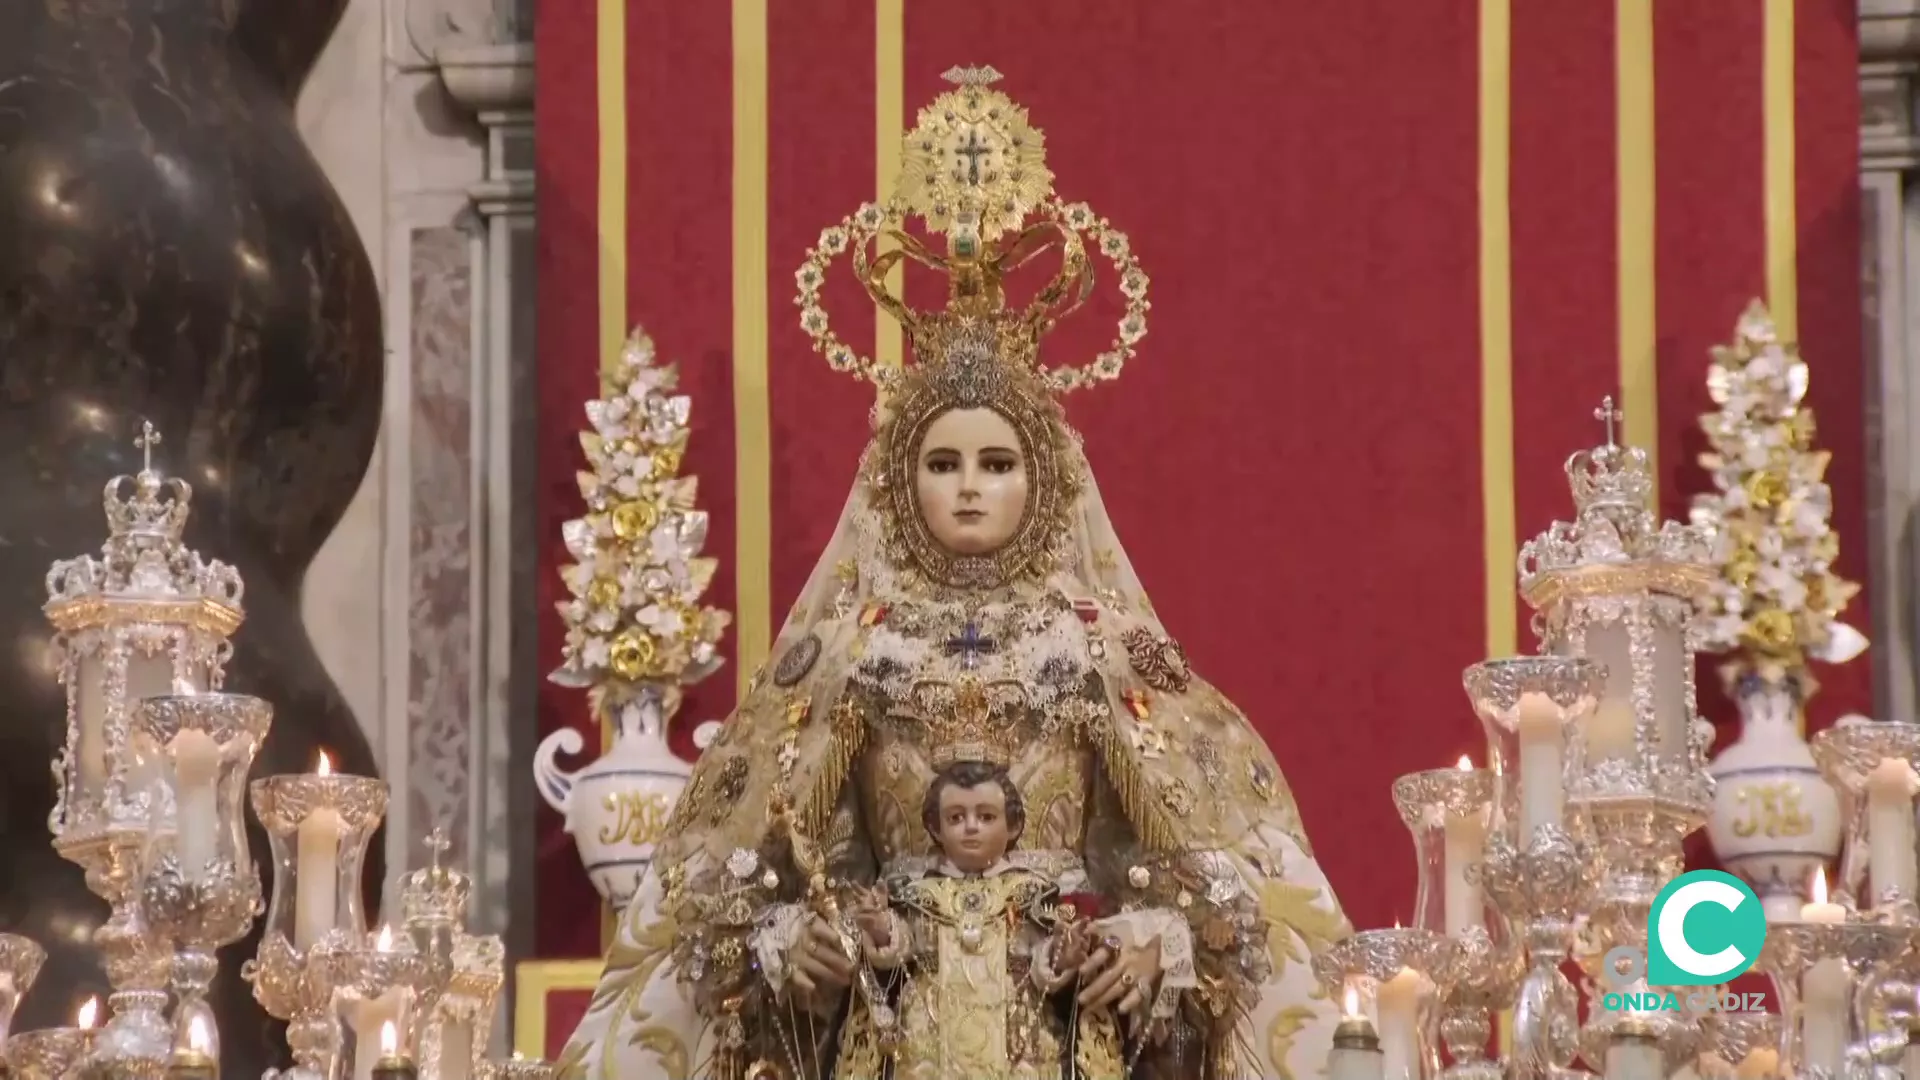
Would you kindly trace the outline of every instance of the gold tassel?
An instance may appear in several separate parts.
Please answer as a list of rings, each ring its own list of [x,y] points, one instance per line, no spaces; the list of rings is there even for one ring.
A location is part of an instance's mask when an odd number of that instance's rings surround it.
[[[867,741],[869,727],[850,696],[830,712],[833,730],[801,815],[806,833],[812,836],[823,835],[829,826],[843,786]]]
[[[1120,800],[1123,810],[1136,829],[1143,849],[1155,853],[1171,853],[1180,849],[1175,834],[1163,816],[1138,763],[1108,724],[1099,724],[1094,727],[1094,738],[1109,780]]]

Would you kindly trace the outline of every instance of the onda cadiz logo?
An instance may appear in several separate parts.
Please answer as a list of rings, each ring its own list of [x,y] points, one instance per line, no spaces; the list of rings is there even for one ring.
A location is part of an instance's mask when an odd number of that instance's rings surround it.
[[[1697,986],[1723,983],[1747,971],[1758,959],[1766,934],[1766,919],[1759,899],[1750,887],[1731,875],[1717,871],[1696,871],[1680,875],[1659,892],[1649,914],[1648,982],[1657,986]]]
[[[1673,992],[1622,993],[1644,974],[1648,986],[1665,988],[1718,986],[1749,970],[1758,960],[1766,935],[1766,919],[1757,895],[1741,880],[1720,871],[1695,871],[1681,875],[1662,889],[1651,907],[1648,924],[1648,950],[1644,956],[1628,945],[1609,951],[1601,970],[1610,990],[1603,995],[1602,1007],[1698,1012],[1765,1009],[1764,995],[1699,990],[1688,995],[1684,1005]]]

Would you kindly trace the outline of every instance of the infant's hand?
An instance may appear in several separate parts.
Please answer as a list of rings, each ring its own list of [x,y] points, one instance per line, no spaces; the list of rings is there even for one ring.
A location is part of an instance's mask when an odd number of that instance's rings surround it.
[[[1085,925],[1075,922],[1056,931],[1051,947],[1050,966],[1055,972],[1073,974],[1089,957],[1089,943]]]
[[[885,949],[892,945],[891,920],[886,911],[882,910],[856,910],[855,920],[861,931],[865,940],[865,947],[870,950]]]

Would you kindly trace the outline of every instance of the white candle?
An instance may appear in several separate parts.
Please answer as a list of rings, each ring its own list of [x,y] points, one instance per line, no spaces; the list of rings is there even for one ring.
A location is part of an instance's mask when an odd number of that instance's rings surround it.
[[[397,1026],[404,1022],[404,999],[400,990],[394,989],[374,998],[358,1000],[350,1011],[355,1037],[353,1061],[355,1080],[370,1080],[376,1063],[383,1054],[383,1048],[375,1039],[393,1039],[392,1043],[384,1051],[390,1053],[397,1050]],[[383,926],[376,941],[376,949],[389,952],[393,947],[392,928]],[[396,1029],[390,1035],[388,1028]]]
[[[205,879],[209,864],[217,858],[219,821],[217,783],[221,758],[220,747],[205,731],[190,728],[179,731],[167,747],[174,764],[176,796],[177,853],[183,877],[192,883]]]
[[[1916,882],[1915,824],[1913,795],[1920,787],[1920,779],[1905,758],[1883,758],[1866,778],[1869,867],[1875,907],[1891,891],[1902,897],[1914,898]]]
[[[1836,958],[1816,962],[1802,977],[1802,1042],[1806,1065],[1830,1070],[1829,1075],[1837,1076],[1844,1063],[1847,1037],[1849,980],[1844,963]],[[1802,908],[1802,922],[1839,924],[1847,921],[1845,908],[1827,901],[1827,889],[1823,871],[1817,871],[1812,888],[1812,900]]]
[[[1523,849],[1531,845],[1536,830],[1547,825],[1558,827],[1563,823],[1563,762],[1564,732],[1557,706],[1543,694],[1527,691],[1519,699],[1517,730],[1521,802],[1519,846]]]
[[[393,990],[374,998],[356,1002],[350,1011],[355,1035],[353,1070],[355,1080],[371,1080],[376,1063],[383,1055],[378,1039],[385,1029],[397,1023],[401,1015],[403,1002],[399,991]]]
[[[1755,1047],[1749,1051],[1747,1055],[1735,1069],[1735,1076],[1740,1080],[1763,1080],[1780,1075],[1778,1051],[1769,1047]]]
[[[1356,992],[1350,985],[1346,990],[1343,1014],[1327,1062],[1327,1080],[1384,1080],[1384,1059],[1371,1025],[1361,1013]],[[1348,1032],[1356,1033],[1351,1039],[1343,1038]]]
[[[1651,1038],[1623,1038],[1612,1041],[1606,1048],[1604,1076],[1606,1080],[1662,1080],[1666,1075],[1664,1054],[1658,1042]]]
[[[296,837],[295,947],[304,951],[335,927],[337,916],[337,899],[340,888],[338,877],[338,845],[345,826],[338,812],[323,805],[312,810],[299,824]],[[316,773],[323,776],[330,774],[330,762],[322,751]]]
[[[1378,1030],[1386,1080],[1420,1080],[1423,1074],[1419,1041],[1419,1015],[1422,977],[1412,970],[1403,968],[1395,977],[1381,984],[1376,993],[1376,1009],[1378,1016]]]
[[[447,1016],[441,1020],[439,1034],[438,1063],[438,1080],[468,1080],[473,1062],[473,1030],[470,1022],[463,1018]]]
[[[1485,807],[1466,814],[1448,814],[1444,827],[1445,880],[1443,897],[1446,933],[1458,937],[1474,926],[1483,926],[1485,921],[1483,896],[1475,867],[1482,861],[1487,824]],[[1463,771],[1472,771],[1471,760],[1463,755],[1457,766]]]
[[[1633,674],[1630,633],[1624,621],[1589,625],[1584,642],[1584,656],[1607,669],[1601,694],[1592,713],[1582,722],[1588,765],[1611,759],[1637,760],[1637,740],[1638,719],[1633,702]]]
[[[103,794],[106,776],[104,733],[108,698],[106,662],[99,655],[88,655],[82,660],[76,679],[77,684],[75,754],[78,792],[97,796]]]

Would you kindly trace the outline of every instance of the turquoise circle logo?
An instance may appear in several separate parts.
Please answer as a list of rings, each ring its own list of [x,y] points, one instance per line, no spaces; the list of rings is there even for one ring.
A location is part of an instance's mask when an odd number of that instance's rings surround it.
[[[1748,885],[1724,871],[1702,870],[1681,874],[1662,889],[1650,909],[1648,925],[1648,984],[1655,986],[1699,986],[1723,983],[1749,970],[1757,961],[1766,936],[1767,923],[1759,898]]]

